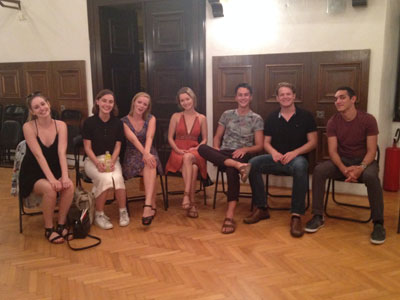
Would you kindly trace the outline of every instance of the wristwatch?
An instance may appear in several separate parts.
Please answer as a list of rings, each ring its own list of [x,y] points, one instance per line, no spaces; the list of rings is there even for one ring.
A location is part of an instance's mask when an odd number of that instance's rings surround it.
[[[364,171],[366,169],[368,165],[365,163],[360,163],[360,165],[363,169]]]

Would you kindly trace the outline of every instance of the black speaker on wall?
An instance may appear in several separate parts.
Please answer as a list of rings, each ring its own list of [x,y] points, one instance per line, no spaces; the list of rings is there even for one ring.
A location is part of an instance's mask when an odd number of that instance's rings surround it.
[[[352,5],[353,7],[360,6],[367,6],[367,0],[352,0]]]

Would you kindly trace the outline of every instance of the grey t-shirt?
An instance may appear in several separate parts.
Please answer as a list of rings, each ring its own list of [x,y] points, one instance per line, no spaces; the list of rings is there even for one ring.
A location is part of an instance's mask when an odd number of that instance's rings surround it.
[[[254,145],[254,135],[255,131],[264,129],[264,122],[260,115],[257,114],[250,110],[246,115],[240,116],[236,109],[226,111],[222,114],[218,123],[225,128],[225,130],[221,147],[221,150],[234,150],[245,147],[250,147]]]

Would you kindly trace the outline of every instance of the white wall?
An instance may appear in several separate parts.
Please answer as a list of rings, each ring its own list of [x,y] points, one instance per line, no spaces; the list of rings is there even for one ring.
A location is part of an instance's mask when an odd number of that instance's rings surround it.
[[[86,73],[87,81],[88,101],[91,106],[92,100],[92,91],[90,61],[90,56],[87,11],[86,1],[82,0],[21,0],[22,7],[22,11],[0,7],[0,62],[46,61],[71,60],[82,60],[86,61]]]
[[[397,59],[397,50],[399,31],[399,4],[397,0],[369,0],[366,7],[353,8],[350,0],[345,0],[346,8],[341,12],[334,14],[327,14],[327,1],[313,0],[296,1],[292,0],[247,0],[245,4],[240,0],[221,0],[224,11],[224,18],[213,18],[210,6],[208,4],[206,25],[207,31],[207,56],[206,60],[207,90],[207,115],[212,116],[212,56],[256,54],[324,51],[366,49],[371,49],[368,112],[372,113],[377,119],[380,130],[379,145],[384,149],[389,142],[392,129],[392,120]],[[212,136],[212,117],[209,121],[209,136]],[[282,181],[281,185],[290,185],[290,182]],[[364,189],[360,189],[356,192],[364,194]],[[392,106],[386,104],[390,102]]]
[[[209,136],[212,137],[212,57],[220,55],[233,55],[302,52],[362,49],[371,49],[368,111],[376,116],[381,132],[379,140],[382,149],[390,145],[392,136],[399,123],[391,123],[396,72],[399,29],[399,0],[369,0],[366,8],[353,8],[350,0],[344,0],[347,6],[344,12],[327,15],[326,10],[326,0],[222,0],[225,17],[213,19],[210,6],[207,0],[206,39],[206,78],[207,114],[209,122]],[[85,60],[86,66],[89,110],[92,102],[92,92],[87,11],[86,0],[22,0],[22,12],[0,7],[0,62],[70,60]]]

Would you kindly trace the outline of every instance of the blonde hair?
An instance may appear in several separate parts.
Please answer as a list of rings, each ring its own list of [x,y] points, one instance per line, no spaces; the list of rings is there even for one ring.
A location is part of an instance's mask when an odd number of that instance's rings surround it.
[[[37,119],[37,116],[36,116],[31,113],[32,109],[31,108],[32,102],[34,98],[39,97],[46,101],[50,109],[50,103],[48,99],[39,91],[37,91],[30,94],[26,97],[26,104],[28,108],[29,114],[27,120],[28,121],[34,120]]]
[[[183,109],[180,103],[180,95],[183,94],[188,94],[191,98],[193,101],[193,105],[195,109],[197,105],[197,98],[194,92],[191,88],[187,87],[183,87],[178,90],[176,98],[178,105],[179,108],[183,110]]]
[[[275,91],[276,96],[278,96],[279,92],[279,89],[283,87],[289,88],[294,93],[292,94],[296,94],[296,89],[294,85],[290,83],[286,82],[281,82],[279,83],[278,83],[276,88]]]
[[[151,111],[151,97],[148,93],[142,92],[138,92],[140,93],[135,94],[133,98],[132,98],[130,111],[129,114],[131,116],[133,116],[134,108],[134,104],[136,100],[140,97],[145,97],[149,99],[149,101],[148,106],[146,110],[143,114],[143,119],[146,120]]]

